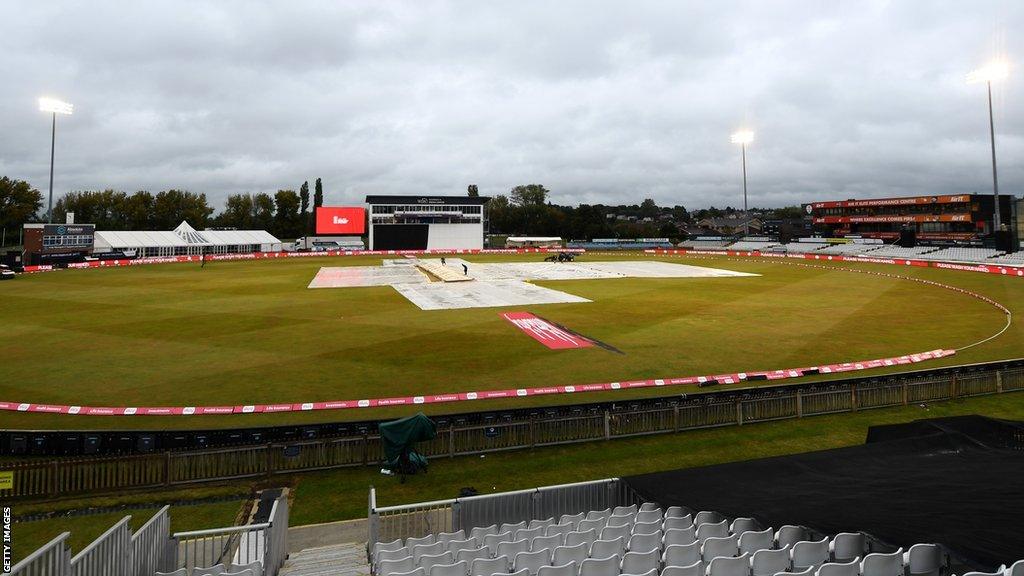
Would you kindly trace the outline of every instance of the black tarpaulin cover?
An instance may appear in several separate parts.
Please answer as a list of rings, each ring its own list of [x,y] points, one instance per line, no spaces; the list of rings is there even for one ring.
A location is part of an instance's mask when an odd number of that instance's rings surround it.
[[[390,467],[396,467],[405,468],[405,464],[412,464],[413,470],[401,470],[405,472],[413,472],[417,468],[426,467],[426,459],[414,450],[414,443],[433,439],[436,435],[436,424],[422,413],[412,416],[389,422],[380,424],[379,428],[384,448],[386,464]]]
[[[681,505],[697,510],[715,510],[732,517],[755,517],[764,527],[798,523],[828,534],[862,530],[887,543],[905,548],[917,542],[943,543],[961,561],[984,571],[1024,558],[1024,423],[995,420],[977,416],[922,420],[907,424],[870,428],[866,444],[852,447],[635,476],[623,479],[641,496],[664,506]]]

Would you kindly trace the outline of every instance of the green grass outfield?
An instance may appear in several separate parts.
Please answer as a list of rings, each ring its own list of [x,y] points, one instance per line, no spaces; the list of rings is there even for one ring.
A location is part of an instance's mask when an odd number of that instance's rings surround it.
[[[774,260],[718,257],[657,259],[757,273],[759,277],[554,281],[541,284],[589,298],[593,303],[520,306],[623,350],[622,356],[598,348],[550,352],[497,316],[503,308],[423,312],[389,287],[309,290],[305,287],[321,266],[377,265],[381,257],[337,257],[249,261],[156,265],[26,275],[0,285],[0,321],[4,326],[4,377],[0,385],[0,400],[86,405],[207,405],[316,401],[596,382],[782,368],[866,359],[965,345],[1000,330],[1004,316],[992,307],[968,296],[918,283],[839,270],[838,263],[816,268],[788,265]],[[393,417],[418,408],[400,408],[213,417],[91,417],[3,413],[3,428],[166,428],[229,427]],[[1024,310],[1024,280],[985,274],[861,263],[845,267],[921,277],[973,290],[999,301],[1020,315]],[[659,389],[425,406],[428,414],[638,397],[669,392]],[[1016,324],[1000,338],[956,356],[919,367],[1018,357],[1024,349],[1024,326]],[[477,261],[539,260],[540,255],[470,257]],[[644,255],[584,255],[587,260],[644,259]]]

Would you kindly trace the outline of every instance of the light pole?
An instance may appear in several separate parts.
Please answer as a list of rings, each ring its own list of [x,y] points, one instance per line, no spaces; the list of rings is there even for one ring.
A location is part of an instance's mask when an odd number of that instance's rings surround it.
[[[56,99],[48,98],[39,98],[39,110],[45,112],[50,112],[52,116],[51,141],[51,156],[49,186],[49,197],[47,215],[47,223],[52,223],[53,187],[55,140],[56,114],[72,115],[73,109],[73,105]]]
[[[992,82],[1007,78],[1010,69],[1006,62],[995,61],[968,74],[967,79],[968,83],[979,83],[984,82],[987,86],[992,164],[994,208],[993,232],[999,231],[1001,227],[996,159],[992,97]]]
[[[745,236],[749,234],[749,223],[747,193],[747,182],[745,156],[745,147],[754,140],[754,132],[749,130],[743,130],[735,132],[731,135],[730,139],[732,143],[741,145],[742,170],[743,184],[744,230]]]

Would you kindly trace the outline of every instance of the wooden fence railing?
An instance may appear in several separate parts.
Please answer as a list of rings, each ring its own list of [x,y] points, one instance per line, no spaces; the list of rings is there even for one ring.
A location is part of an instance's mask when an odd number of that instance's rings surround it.
[[[423,454],[433,457],[455,456],[716,427],[936,401],[1024,390],[1024,368],[1006,368],[924,376],[888,376],[866,385],[863,381],[821,383],[799,387],[748,389],[674,398],[654,406],[583,411],[573,416],[536,414],[479,425],[450,425],[441,427],[436,438],[420,447]],[[247,478],[265,478],[304,471],[380,464],[383,454],[378,434],[209,450],[168,452],[126,456],[60,459],[0,465],[0,471],[14,472],[13,488],[0,490],[0,498],[42,498],[109,491],[173,486]]]

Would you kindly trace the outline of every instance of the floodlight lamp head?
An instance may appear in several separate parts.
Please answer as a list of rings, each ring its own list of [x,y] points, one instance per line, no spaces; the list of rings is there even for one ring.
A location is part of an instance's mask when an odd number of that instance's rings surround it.
[[[38,100],[40,111],[58,114],[71,115],[73,112],[73,105],[54,98],[43,97]]]

